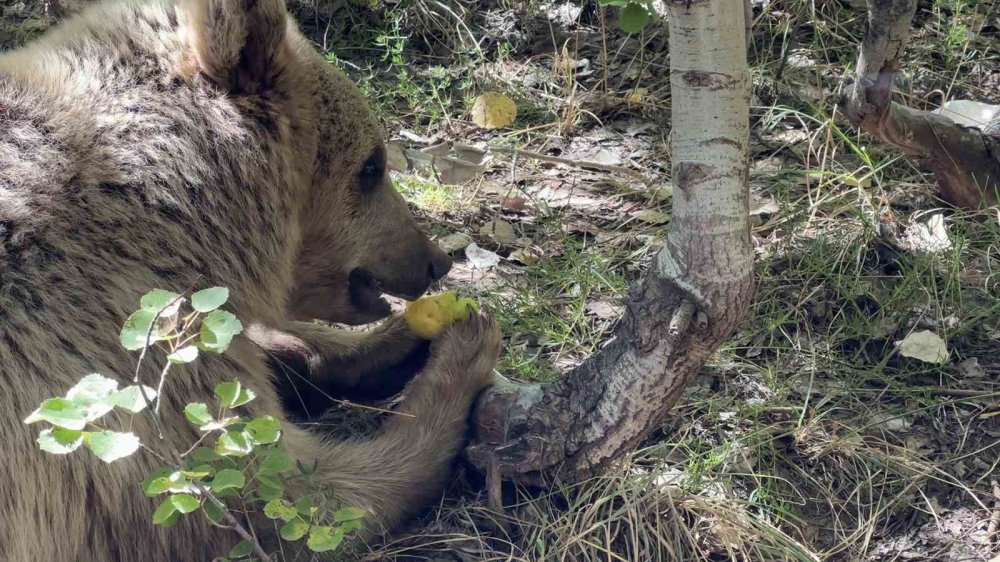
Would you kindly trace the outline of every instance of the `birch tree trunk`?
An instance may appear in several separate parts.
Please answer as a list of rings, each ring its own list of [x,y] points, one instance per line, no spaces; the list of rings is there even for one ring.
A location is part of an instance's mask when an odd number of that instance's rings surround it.
[[[940,184],[941,197],[953,205],[973,209],[986,205],[996,204],[1000,187],[1000,135],[961,126],[942,116],[909,108],[892,100],[893,81],[899,66],[899,55],[908,38],[917,0],[868,0],[867,26],[855,71],[855,82],[847,94],[844,110],[850,120],[860,129],[918,159],[923,166],[934,173]]]
[[[749,80],[746,57],[744,0],[668,0],[671,72],[673,210],[666,241],[646,275],[627,297],[624,317],[613,340],[597,354],[558,381],[543,385],[500,384],[485,392],[475,412],[475,440],[466,452],[470,460],[487,471],[492,485],[498,486],[499,477],[534,483],[553,475],[573,481],[599,472],[654,431],[714,350],[729,338],[747,311],[753,291],[752,264],[748,214],[748,116]]]

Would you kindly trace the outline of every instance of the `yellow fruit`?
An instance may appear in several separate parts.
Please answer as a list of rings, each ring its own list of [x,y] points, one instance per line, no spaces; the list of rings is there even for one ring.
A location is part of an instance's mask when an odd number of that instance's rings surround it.
[[[478,305],[473,299],[465,297],[458,297],[454,292],[447,292],[436,295],[423,297],[407,304],[403,316],[411,330],[420,337],[431,339],[435,338],[447,327],[459,321],[468,319],[471,310],[478,310]]]

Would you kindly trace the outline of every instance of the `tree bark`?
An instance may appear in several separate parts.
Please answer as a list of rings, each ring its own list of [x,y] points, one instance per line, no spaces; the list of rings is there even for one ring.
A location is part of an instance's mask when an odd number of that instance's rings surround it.
[[[731,336],[748,308],[753,293],[752,262],[748,214],[748,115],[749,83],[744,32],[745,13],[743,0],[672,0],[668,2],[671,62],[673,211],[665,245],[658,253],[644,279],[631,291],[615,338],[594,356],[556,382],[543,385],[500,384],[488,390],[480,400],[474,417],[475,440],[467,450],[468,458],[486,471],[495,486],[498,476],[532,484],[556,475],[565,480],[578,480],[600,472],[659,427],[661,422],[712,352]]]
[[[1000,138],[978,129],[963,127],[940,115],[912,109],[891,101],[893,82],[899,66],[899,55],[910,33],[911,22],[916,8],[917,0],[868,0],[868,15],[867,26],[855,72],[855,82],[848,91],[844,110],[850,120],[860,129],[918,159],[924,167],[934,173],[940,184],[940,192],[943,199],[955,206],[973,209],[995,204],[1000,183]]]

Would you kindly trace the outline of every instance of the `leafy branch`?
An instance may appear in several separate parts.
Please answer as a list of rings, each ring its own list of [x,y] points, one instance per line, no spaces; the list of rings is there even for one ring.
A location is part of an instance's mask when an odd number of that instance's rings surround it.
[[[297,541],[307,536],[306,547],[315,553],[335,550],[349,533],[358,529],[366,511],[343,506],[329,514],[323,503],[307,497],[293,501],[285,497],[285,482],[308,478],[309,471],[291,461],[281,446],[281,421],[269,415],[246,419],[234,412],[254,400],[257,395],[238,380],[223,382],[214,387],[215,408],[201,401],[186,404],[183,415],[202,435],[183,453],[164,438],[164,428],[177,426],[163,421],[161,411],[165,387],[171,369],[197,360],[202,353],[224,353],[244,326],[232,313],[221,309],[230,296],[227,288],[215,287],[193,293],[189,301],[182,294],[156,289],[141,297],[140,308],[127,318],[119,337],[123,348],[141,352],[131,386],[120,388],[118,381],[93,372],[83,378],[62,397],[49,398],[23,421],[27,424],[47,422],[37,441],[41,449],[52,454],[68,454],[83,446],[108,464],[143,450],[165,465],[144,479],[140,488],[149,497],[167,495],[152,514],[152,523],[168,527],[175,525],[181,517],[200,510],[211,524],[234,531],[241,539],[222,560],[249,558],[271,561],[252,528],[242,523],[223,500],[262,506],[265,517],[283,522],[278,533],[284,541]],[[160,438],[151,444],[143,444],[135,433],[117,430],[107,422],[117,419],[119,428],[131,425],[122,416],[147,412]],[[158,348],[167,355],[154,389],[140,382],[141,366],[150,348]]]

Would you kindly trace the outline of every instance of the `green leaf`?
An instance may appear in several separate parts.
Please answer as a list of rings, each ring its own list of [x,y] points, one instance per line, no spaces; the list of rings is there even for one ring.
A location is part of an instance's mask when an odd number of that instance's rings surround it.
[[[154,496],[162,492],[153,493],[149,493],[148,490],[153,484],[153,482],[158,481],[162,479],[166,479],[170,474],[174,472],[172,468],[164,466],[151,473],[143,479],[140,485],[145,494],[149,496]]]
[[[206,447],[198,447],[192,453],[192,459],[198,462],[205,463],[210,463],[221,459],[222,457],[213,450]]]
[[[191,297],[191,304],[193,308],[199,312],[207,313],[213,311],[223,305],[229,299],[229,292],[228,288],[222,287],[213,287],[196,292]]]
[[[307,498],[302,498],[294,504],[297,512],[303,517],[310,519],[316,510],[312,505],[311,499]]]
[[[219,353],[225,352],[234,336],[242,332],[243,328],[242,324],[234,315],[226,311],[216,310],[210,313],[203,319],[201,327],[201,346],[203,350]]]
[[[73,430],[82,430],[86,424],[86,414],[82,405],[61,397],[47,399],[31,414],[23,422],[29,424],[41,421],[45,421],[62,428]]]
[[[188,493],[195,492],[196,488],[188,481],[187,476],[183,471],[170,471],[169,473],[156,478],[148,478],[143,481],[143,488],[145,493],[150,496],[154,496],[165,492],[180,493]]]
[[[264,501],[268,501],[282,498],[284,494],[284,483],[279,479],[271,475],[265,475],[257,474],[255,477],[258,483],[257,492],[258,498]]]
[[[287,522],[297,518],[298,515],[295,507],[290,504],[286,501],[281,499],[274,499],[266,503],[264,507],[264,514],[271,519],[280,519]]]
[[[641,32],[648,22],[650,15],[646,7],[635,2],[631,2],[619,13],[619,26],[622,30],[628,33],[637,33]]]
[[[194,511],[199,508],[200,502],[196,497],[190,494],[184,493],[172,495],[170,499],[178,513],[186,514]]]
[[[355,531],[361,528],[362,524],[361,520],[353,520],[349,521],[346,521],[340,524],[340,528],[344,530],[345,534]]]
[[[265,458],[260,464],[258,470],[258,474],[268,475],[277,474],[291,470],[294,466],[291,460],[284,452],[278,449],[274,449],[269,452]]]
[[[145,294],[141,299],[140,304],[142,309],[152,312],[155,316],[158,312],[161,317],[170,317],[176,315],[183,300],[179,294],[159,289],[155,289]]]
[[[172,498],[168,498],[160,504],[154,512],[153,517],[153,523],[161,525],[165,523],[177,512],[176,507],[172,501]]]
[[[203,504],[202,508],[205,515],[211,522],[218,524],[222,524],[225,519],[222,510],[211,501],[207,501]]]
[[[252,452],[253,446],[251,442],[243,432],[235,431],[228,431],[220,437],[216,445],[216,451],[219,455],[240,457],[245,456]]]
[[[144,386],[140,387],[145,390],[145,399],[139,385],[131,385],[111,395],[108,401],[113,405],[124,409],[132,413],[138,413],[144,410],[147,406],[147,398],[151,404],[157,395],[156,391],[149,387]]]
[[[168,477],[161,477],[152,480],[149,482],[144,484],[144,491],[147,495],[154,496],[167,492],[172,487],[173,483]]]
[[[132,314],[126,321],[120,334],[120,341],[123,347],[128,350],[140,350],[147,346],[147,334],[149,334],[149,342],[153,343],[162,339],[162,335],[154,328],[150,334],[150,329],[156,316],[156,312],[145,309],[142,309]]]
[[[307,547],[314,552],[320,553],[330,551],[336,549],[340,544],[344,537],[344,531],[339,528],[333,528],[326,526],[313,526],[309,532],[309,537],[307,541]]]
[[[223,406],[229,408],[233,408],[244,405],[254,399],[256,395],[253,391],[242,387],[241,383],[237,380],[218,384],[213,390]]]
[[[184,409],[184,413],[189,422],[197,426],[201,426],[206,424],[213,420],[212,416],[209,412],[207,404],[201,403],[188,403]]]
[[[37,441],[41,450],[54,454],[67,454],[77,449],[83,442],[83,433],[79,431],[56,428],[49,428],[42,431]]]
[[[184,364],[193,362],[198,357],[199,351],[198,347],[194,345],[190,345],[179,349],[176,351],[168,355],[167,358],[172,364]]]
[[[235,401],[241,390],[241,383],[238,381],[232,381],[220,383],[215,387],[214,392],[224,407],[229,407],[231,403]]]
[[[228,556],[232,558],[241,558],[249,556],[251,554],[252,550],[250,543],[245,540],[242,540],[238,543],[229,551]]]
[[[241,496],[241,491],[234,488],[230,488],[224,490],[220,492],[216,492],[215,495],[219,500],[230,498],[237,498]]]
[[[245,477],[241,471],[233,469],[222,469],[217,472],[210,485],[213,492],[220,492],[229,489],[242,489],[246,482]]]
[[[170,528],[175,526],[179,523],[181,515],[180,513],[175,511],[168,517],[166,521],[161,524],[164,528]]]
[[[357,520],[364,518],[368,513],[365,509],[353,507],[345,507],[336,511],[334,515],[334,522],[340,523],[341,522]]]
[[[195,479],[202,478],[215,474],[215,468],[208,464],[200,464],[188,470],[180,471],[184,476]]]
[[[282,525],[279,532],[282,539],[289,541],[295,541],[301,539],[309,531],[309,524],[301,519],[294,519]]]
[[[207,432],[225,429],[232,425],[238,424],[242,427],[245,426],[239,416],[231,416],[229,417],[225,417],[219,420],[212,420],[199,427],[200,430]]]
[[[76,403],[83,405],[87,405],[105,401],[108,398],[118,389],[118,382],[96,373],[84,377],[73,387],[67,393],[66,398]]]
[[[141,446],[138,437],[132,433],[109,431],[103,431],[84,435],[84,442],[89,449],[102,460],[109,463],[133,454]]]
[[[252,439],[261,444],[271,444],[277,442],[280,437],[280,421],[271,416],[264,416],[259,418],[255,418],[246,425],[245,431]]]

